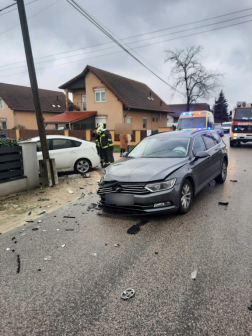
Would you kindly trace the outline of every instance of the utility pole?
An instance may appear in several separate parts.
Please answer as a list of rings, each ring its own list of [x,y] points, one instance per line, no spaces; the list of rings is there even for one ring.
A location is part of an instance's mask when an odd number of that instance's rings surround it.
[[[37,81],[34,63],[31,45],[26,15],[24,3],[24,0],[13,0],[17,2],[18,9],[23,38],[24,46],[25,50],[28,69],[30,81],[34,104],[37,122],[43,157],[43,162],[40,162],[40,164],[42,179],[42,184],[51,186],[58,182],[55,173],[55,164],[50,160],[44,124],[44,120],[41,107]],[[43,182],[44,177],[44,184]]]

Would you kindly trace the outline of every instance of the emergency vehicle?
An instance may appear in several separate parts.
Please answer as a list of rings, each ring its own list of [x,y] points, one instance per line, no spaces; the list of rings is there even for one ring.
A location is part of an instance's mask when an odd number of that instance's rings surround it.
[[[177,126],[177,130],[193,130],[214,129],[214,118],[212,112],[202,110],[204,111],[181,112],[179,120]]]
[[[252,103],[247,104],[246,102],[238,102],[236,107],[233,112],[232,124],[231,128],[230,137],[230,147],[234,147],[235,143],[236,144],[240,145],[241,143],[252,142]]]

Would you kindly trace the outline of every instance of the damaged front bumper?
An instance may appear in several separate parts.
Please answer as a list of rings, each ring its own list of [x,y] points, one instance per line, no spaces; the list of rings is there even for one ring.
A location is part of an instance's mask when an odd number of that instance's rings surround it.
[[[110,187],[104,186],[100,186],[97,193],[100,197],[100,206],[104,208],[137,213],[150,213],[171,212],[175,212],[178,210],[179,204],[180,184],[175,184],[173,188],[168,190],[157,192],[150,192],[144,188],[144,184],[136,183],[132,187],[128,184],[120,184],[120,189],[118,189],[118,183],[114,186]],[[133,200],[132,204],[128,205],[128,204],[123,205],[122,203],[116,204],[111,204],[111,202],[108,203],[108,195],[113,195],[113,199],[118,199],[124,195],[126,200],[130,194]]]

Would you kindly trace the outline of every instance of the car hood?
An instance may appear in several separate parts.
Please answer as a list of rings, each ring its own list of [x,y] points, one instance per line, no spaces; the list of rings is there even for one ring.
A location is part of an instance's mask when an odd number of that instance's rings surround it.
[[[188,162],[188,158],[160,158],[156,159],[150,158],[123,158],[110,166],[106,170],[106,174],[103,181],[135,182],[145,182],[161,180],[165,179],[169,175],[176,170],[184,165]]]

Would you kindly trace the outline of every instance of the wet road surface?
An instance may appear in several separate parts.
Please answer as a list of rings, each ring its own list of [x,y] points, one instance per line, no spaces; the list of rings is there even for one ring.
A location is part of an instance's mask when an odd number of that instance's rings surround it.
[[[126,230],[143,219],[118,216],[112,217],[98,216],[96,210],[88,212],[86,206],[98,200],[97,195],[88,195],[81,200],[49,215],[43,215],[41,224],[27,224],[24,237],[20,235],[21,228],[0,236],[0,273],[1,288],[0,297],[0,335],[243,335],[252,335],[252,311],[247,310],[252,296],[252,196],[251,192],[252,180],[252,143],[229,149],[229,162],[227,182],[223,185],[212,183],[196,197],[190,213],[183,216],[177,214],[154,217],[145,217],[148,221],[136,235],[128,235]],[[120,297],[122,290],[133,287],[136,293],[134,298],[124,302]],[[19,275],[17,273],[17,254],[20,255],[21,266]],[[198,270],[196,281],[191,279],[191,271]],[[219,201],[230,202],[227,207],[218,205]],[[63,218],[64,215],[76,216],[74,219]],[[30,228],[41,225],[37,232]],[[46,256],[51,256],[51,261],[43,261]],[[238,180],[236,184],[229,180]]]

